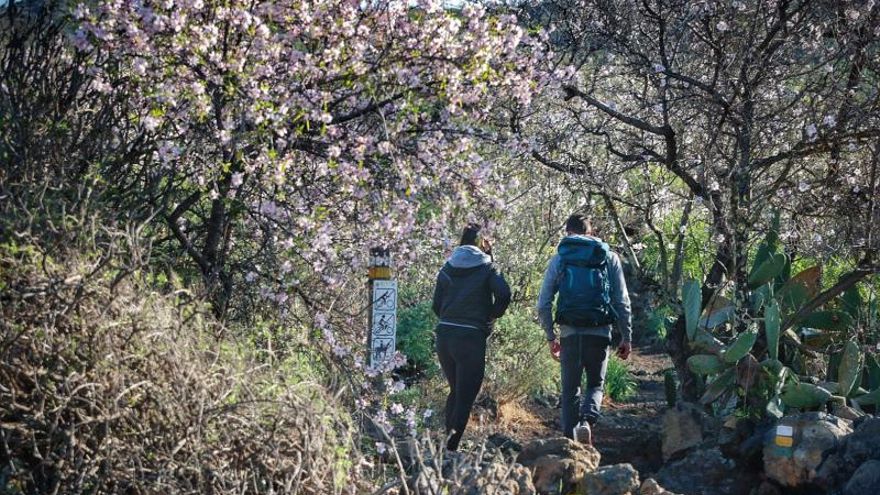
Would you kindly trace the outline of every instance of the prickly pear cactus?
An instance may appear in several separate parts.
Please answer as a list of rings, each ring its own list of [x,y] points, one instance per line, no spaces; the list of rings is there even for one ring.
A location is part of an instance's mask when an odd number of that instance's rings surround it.
[[[781,396],[782,402],[787,406],[797,408],[815,408],[829,401],[832,397],[832,393],[821,387],[807,383],[799,383],[791,382],[785,386]]]
[[[666,401],[669,407],[673,407],[677,402],[677,389],[678,385],[677,374],[674,369],[665,370],[664,377],[664,385]]]
[[[857,340],[843,340],[854,334],[853,326],[863,315],[864,309],[858,288],[851,288],[840,298],[803,316],[797,311],[821,292],[823,267],[818,264],[791,276],[792,261],[779,242],[776,231],[772,228],[758,248],[747,282],[750,292],[746,306],[731,302],[720,292],[713,295],[704,309],[702,305],[701,285],[695,280],[687,280],[681,287],[681,307],[689,348],[692,353],[687,360],[688,379],[693,379],[705,405],[726,397],[743,396],[758,397],[748,390],[758,383],[766,394],[764,414],[779,418],[790,409],[815,409],[838,405],[880,405],[880,361],[877,356],[866,354]],[[824,383],[811,384],[813,371],[805,365],[806,354],[828,352],[830,360]],[[673,371],[665,375],[667,400],[670,405],[675,404],[676,378]],[[723,324],[733,319],[733,328],[747,328],[729,338]],[[753,400],[748,407],[760,406]]]

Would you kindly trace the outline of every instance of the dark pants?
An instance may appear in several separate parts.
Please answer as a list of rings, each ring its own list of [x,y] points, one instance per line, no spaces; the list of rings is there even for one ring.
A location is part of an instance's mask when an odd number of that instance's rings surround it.
[[[472,406],[478,394],[484,377],[485,367],[486,342],[483,334],[478,331],[465,335],[451,335],[441,331],[437,333],[436,345],[439,361],[450,387],[450,392],[447,398],[445,412],[445,426],[448,437],[447,449],[456,450],[468,422]]]
[[[609,341],[600,337],[585,335],[573,335],[561,339],[561,424],[563,432],[566,437],[572,438],[575,425],[582,419],[594,425],[600,415],[600,410],[604,392],[603,388],[607,368]],[[579,408],[577,392],[585,370],[587,374],[587,389],[581,393]]]

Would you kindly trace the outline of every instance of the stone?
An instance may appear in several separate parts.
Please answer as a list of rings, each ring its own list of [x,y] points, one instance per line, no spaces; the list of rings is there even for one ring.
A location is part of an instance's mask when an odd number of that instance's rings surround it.
[[[648,478],[642,482],[639,491],[639,495],[664,495],[665,490],[652,478]]]
[[[538,491],[543,494],[550,494],[554,495],[566,493],[565,488],[573,486],[580,477],[585,473],[585,469],[580,469],[575,460],[554,455],[548,455],[537,459],[529,466],[533,474],[533,481]]]
[[[843,491],[843,495],[877,495],[880,491],[880,460],[871,460],[864,463],[858,468],[853,476],[847,483]]]
[[[841,418],[849,420],[854,421],[861,417],[865,417],[865,413],[848,406],[835,403],[832,409],[833,415]]]
[[[656,472],[663,464],[661,449],[661,434],[659,421],[648,421],[635,419],[627,416],[615,416],[610,413],[605,415],[593,431],[595,440],[594,444],[601,453],[603,463],[608,464],[630,463],[641,472]]]
[[[738,457],[740,444],[754,433],[755,429],[755,423],[748,419],[731,416],[725,420],[719,434],[718,444],[721,451],[726,457],[731,458]]]
[[[639,474],[631,464],[617,464],[608,466],[601,466],[594,471],[586,474],[580,482],[578,493],[583,493],[591,495],[627,495],[636,493],[640,486],[639,479]]]
[[[683,457],[687,452],[696,448],[702,444],[706,436],[704,432],[709,419],[700,407],[694,404],[685,402],[679,402],[673,407],[668,409],[662,417],[661,442],[662,455],[664,462]]]
[[[530,470],[517,463],[508,462],[503,456],[498,456],[494,459],[487,459],[484,453],[479,454],[464,452],[446,452],[442,459],[442,471],[438,474],[435,468],[437,459],[428,459],[425,464],[419,465],[419,471],[409,478],[408,483],[412,493],[419,494],[449,493],[459,495],[507,495],[537,495],[532,479]]]
[[[682,459],[668,463],[656,473],[655,478],[666,490],[694,495],[737,495],[743,492],[742,487],[746,485],[753,485],[758,484],[749,478],[755,474],[748,474],[736,469],[735,462],[724,457],[718,447],[709,449],[701,449],[692,452]]]
[[[492,433],[487,439],[487,446],[499,450],[512,457],[522,450],[522,445],[513,438],[509,436],[498,433]]]
[[[782,495],[782,494],[778,487],[771,482],[764,480],[758,487],[756,495]]]
[[[866,413],[865,415],[858,418],[852,422],[852,426],[854,430],[858,429],[863,422],[870,421],[876,418],[877,416],[873,414],[870,414]]]
[[[814,484],[826,489],[843,486],[853,475],[858,467],[870,460],[880,460],[880,418],[868,417],[862,417],[857,421],[855,430],[843,440],[843,444],[836,452],[829,454],[817,471]],[[876,491],[880,494],[880,488]]]
[[[844,460],[852,466],[858,466],[869,460],[880,460],[880,418],[867,418],[859,423],[855,430],[850,436],[846,438],[844,452]]]
[[[511,465],[495,462],[484,465],[480,471],[473,470],[470,475],[466,476],[461,483],[460,487],[451,492],[457,495],[535,495],[536,491],[532,478],[530,470],[519,464],[515,463]]]
[[[775,423],[771,424],[763,422],[759,424],[749,419],[731,417],[726,422],[719,435],[719,447],[725,458],[733,459],[740,468],[758,471],[763,470],[763,456],[764,438],[770,428],[775,427]]]
[[[531,470],[533,483],[538,493],[554,495],[558,495],[570,493],[587,472],[595,470],[598,466],[600,461],[600,453],[591,446],[580,444],[563,437],[534,440],[524,446],[516,461]]]
[[[829,484],[819,470],[825,460],[840,448],[845,437],[852,432],[849,422],[838,417],[819,412],[810,412],[784,417],[779,420],[776,427],[769,430],[764,447],[764,471],[767,477],[785,487],[814,486],[823,486]],[[791,442],[785,440],[787,433],[791,433]],[[784,433],[780,438],[779,433]]]
[[[640,495],[678,495],[674,493],[667,490],[660,485],[654,478],[648,478],[642,482],[642,483],[638,493]]]

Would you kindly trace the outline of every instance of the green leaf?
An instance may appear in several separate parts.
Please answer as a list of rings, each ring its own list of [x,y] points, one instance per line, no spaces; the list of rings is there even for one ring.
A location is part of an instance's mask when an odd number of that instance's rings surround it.
[[[767,234],[758,247],[755,258],[753,262],[751,273],[755,272],[757,268],[778,251],[778,237],[779,225],[776,223],[767,233]],[[774,220],[778,222],[778,211],[777,216]]]
[[[780,287],[786,283],[791,277],[792,261],[790,257],[786,257],[786,261],[781,272],[774,278],[774,287]]]
[[[803,344],[812,348],[822,349],[837,341],[843,340],[841,337],[844,332],[822,330],[811,328],[802,328],[800,333]]]
[[[842,353],[842,357],[838,373],[838,379],[839,387],[837,393],[848,398],[857,384],[858,379],[861,375],[861,370],[863,362],[863,357],[858,345],[850,339],[846,344]]]
[[[821,382],[816,385],[827,390],[833,394],[838,394],[840,390],[840,383],[831,381],[827,381],[825,382]]]
[[[779,345],[781,321],[779,307],[777,301],[772,301],[766,308],[764,316],[765,330],[767,342],[768,354],[771,359],[778,359],[778,349]]]
[[[698,328],[695,333],[694,340],[689,344],[692,349],[715,354],[720,354],[724,348],[724,344],[705,330],[701,328]]]
[[[800,272],[789,280],[786,284],[797,284],[803,286],[806,290],[807,297],[811,299],[815,297],[819,294],[821,287],[822,265],[816,265]]]
[[[786,406],[800,408],[814,408],[826,403],[832,396],[831,392],[821,387],[807,383],[802,383],[790,382],[784,388],[781,398],[783,402]]]
[[[774,363],[773,366],[768,367],[767,360],[762,364],[770,373],[773,378],[771,389],[776,396],[779,396],[782,392],[789,378],[792,374],[791,370],[778,361],[770,361]],[[779,364],[775,367],[775,363]]]
[[[757,331],[753,328],[749,328],[749,329],[741,333],[727,348],[722,354],[722,358],[724,362],[731,364],[735,363],[744,357],[749,353],[757,339]]]
[[[811,313],[805,317],[799,323],[800,326],[819,329],[838,331],[846,330],[852,325],[853,321],[852,317],[846,312],[834,310],[824,310]]]
[[[700,375],[708,375],[720,373],[728,367],[721,359],[714,355],[701,354],[690,356],[687,361],[688,368],[694,373]]]
[[[827,374],[826,379],[829,381],[837,381],[838,377],[838,372],[842,358],[842,353],[831,353],[829,356],[827,368]]]
[[[689,341],[694,339],[700,316],[701,302],[701,297],[700,284],[695,280],[689,280],[684,283],[682,290],[682,302],[684,311],[686,327],[686,331]]]
[[[841,308],[849,314],[855,319],[858,319],[861,308],[865,301],[863,301],[857,283],[845,291],[841,299]]]
[[[880,404],[880,387],[866,394],[854,399],[860,406],[871,405],[876,405]]]
[[[866,365],[865,372],[867,375],[867,385],[870,390],[880,388],[880,362],[878,362],[877,356],[873,354],[868,354],[866,357]]]
[[[779,395],[776,395],[770,399],[767,404],[766,409],[767,414],[770,416],[778,419],[784,417],[784,405]]]
[[[735,372],[735,368],[732,367],[727,370],[715,378],[715,380],[707,386],[705,392],[699,401],[703,404],[708,405],[715,401],[722,396],[725,392],[732,391],[735,384],[736,375]]]
[[[764,305],[766,303],[771,299],[771,284],[765,284],[753,291],[750,295],[751,307],[753,314],[757,314]]]
[[[784,367],[783,363],[777,359],[766,359],[760,363],[769,373],[775,375],[781,372]]]
[[[713,329],[723,324],[733,320],[735,316],[735,307],[731,304],[725,305],[727,306],[707,308],[707,312],[700,320],[699,326],[702,328]]]
[[[748,287],[754,289],[772,280],[783,272],[788,257],[783,253],[775,253],[768,258],[755,268],[749,276],[748,281]]]
[[[808,289],[800,283],[791,280],[778,291],[776,298],[787,311],[794,312],[805,304],[810,299]]]

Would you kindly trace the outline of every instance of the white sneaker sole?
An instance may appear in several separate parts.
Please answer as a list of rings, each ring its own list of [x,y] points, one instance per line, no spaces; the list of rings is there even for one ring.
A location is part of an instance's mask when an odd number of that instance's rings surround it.
[[[579,443],[588,445],[592,445],[592,440],[591,429],[588,427],[585,428],[581,427],[575,427],[573,431],[573,436],[575,441]]]

